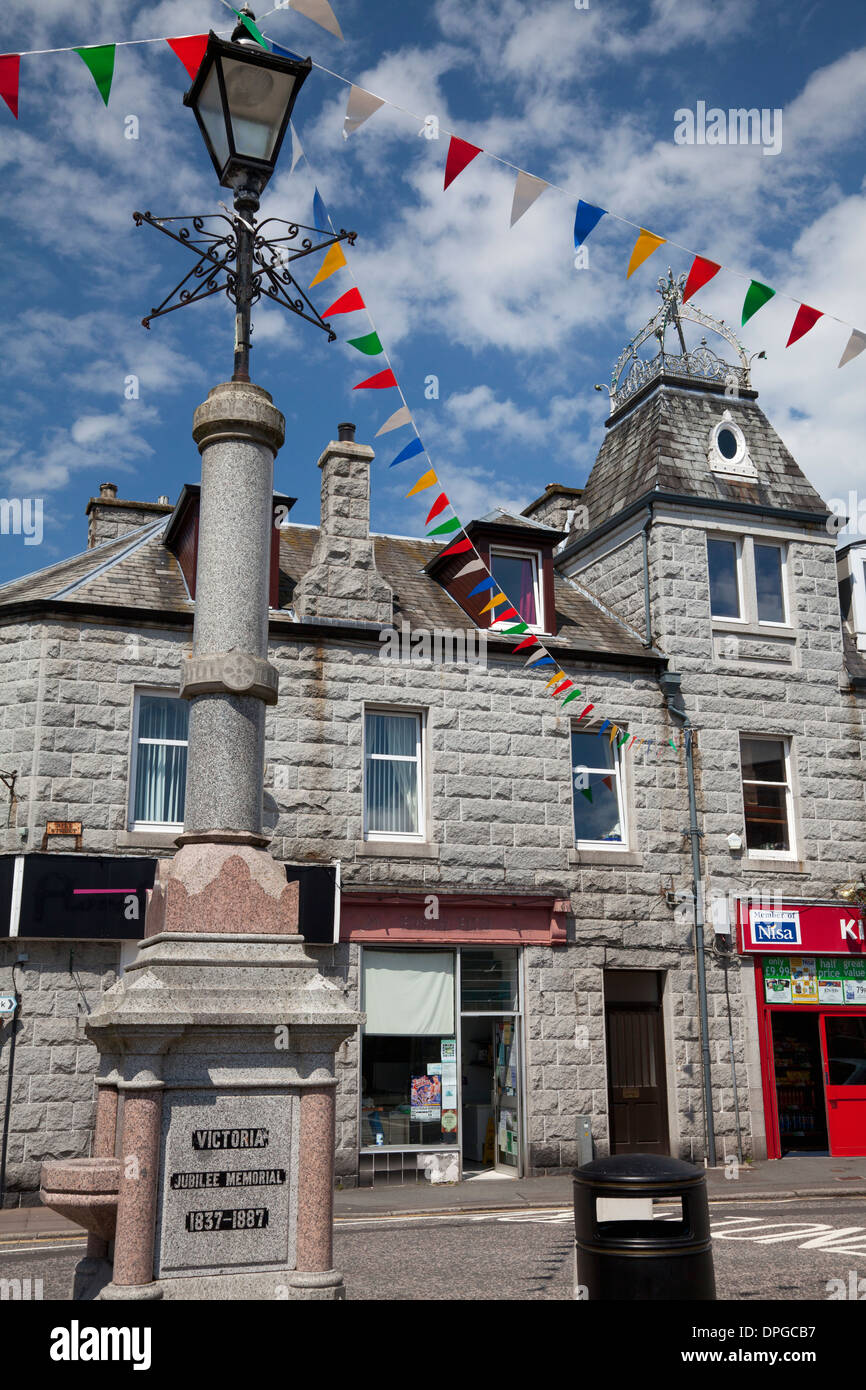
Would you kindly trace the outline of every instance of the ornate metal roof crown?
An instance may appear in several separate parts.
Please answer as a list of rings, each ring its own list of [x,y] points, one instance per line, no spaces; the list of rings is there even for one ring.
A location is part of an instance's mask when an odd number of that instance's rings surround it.
[[[609,390],[611,415],[651,382],[662,377],[724,388],[732,395],[751,390],[750,367],[754,357],[765,358],[765,352],[748,355],[745,348],[725,322],[707,315],[691,302],[683,303],[686,277],[684,273],[675,278],[669,267],[667,275],[659,277],[657,287],[662,301],[656,313],[623,350],[612,371]],[[739,363],[728,363],[708,346],[706,337],[702,337],[698,346],[689,351],[683,330],[683,319],[709,329],[733,347]],[[665,336],[669,328],[675,328],[680,348],[678,354],[665,351]],[[639,350],[654,337],[659,348],[654,357],[641,356]]]

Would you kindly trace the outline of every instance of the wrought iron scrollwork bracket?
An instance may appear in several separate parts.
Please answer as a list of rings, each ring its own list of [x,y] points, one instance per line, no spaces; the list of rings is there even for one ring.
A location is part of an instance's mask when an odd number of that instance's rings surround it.
[[[238,307],[247,310],[265,296],[326,332],[330,341],[336,340],[336,333],[323,320],[288,268],[290,264],[344,241],[354,246],[357,233],[344,230],[329,235],[318,229],[275,218],[267,218],[260,224],[245,224],[252,232],[252,270],[248,303],[242,307],[238,302],[237,257],[238,253],[237,218],[226,213],[175,217],[155,217],[149,212],[132,214],[136,225],[151,225],[196,256],[195,264],[183,278],[141,322],[148,330],[152,320],[222,292]],[[265,234],[265,228],[273,228],[270,235]],[[284,229],[280,235],[275,235],[278,228]]]

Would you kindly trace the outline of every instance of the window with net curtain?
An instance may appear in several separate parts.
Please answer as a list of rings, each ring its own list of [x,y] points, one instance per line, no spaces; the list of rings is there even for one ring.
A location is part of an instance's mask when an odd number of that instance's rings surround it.
[[[175,827],[183,824],[188,740],[188,702],[178,697],[140,693],[136,698],[135,782],[133,800],[133,824],[137,826],[154,825]]]
[[[365,714],[365,811],[367,838],[422,837],[421,799],[421,716],[417,713],[398,713],[368,710]]]
[[[538,563],[536,555],[491,550],[490,558],[491,572],[499,588],[527,624],[532,627],[542,628],[538,587]]]

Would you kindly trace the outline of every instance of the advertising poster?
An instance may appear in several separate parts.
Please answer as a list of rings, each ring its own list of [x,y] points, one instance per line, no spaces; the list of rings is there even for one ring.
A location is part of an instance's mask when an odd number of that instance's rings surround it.
[[[765,999],[768,1004],[788,1004],[792,1003],[791,986],[791,967],[789,959],[778,957],[766,957],[763,964]]]
[[[450,1060],[456,1062],[456,1039],[442,1039],[440,1054],[442,1061]]]
[[[441,1115],[441,1077],[434,1075],[412,1076],[410,1087],[410,1113],[412,1121],[439,1120]]]
[[[817,958],[817,981],[819,1002],[834,1005],[838,1005],[844,1002],[843,980],[844,970],[844,962],[838,957]]]
[[[843,960],[845,975],[843,983],[845,1004],[866,1005],[866,957],[854,958],[850,957]]]
[[[444,1134],[452,1134],[456,1133],[458,1123],[457,1110],[445,1108],[442,1110],[441,1127]]]
[[[791,986],[793,1003],[818,1003],[816,968],[816,962],[814,957],[791,957]]]

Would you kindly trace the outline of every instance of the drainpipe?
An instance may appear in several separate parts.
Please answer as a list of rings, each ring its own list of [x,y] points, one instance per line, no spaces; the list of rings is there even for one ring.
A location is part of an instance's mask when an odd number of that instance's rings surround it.
[[[647,509],[647,517],[642,530],[642,550],[645,618],[645,637],[643,645],[648,648],[653,646],[650,595],[648,544],[649,530],[653,519],[652,504],[650,503]]]
[[[693,728],[683,706],[680,675],[664,671],[660,677],[660,687],[668,711],[678,719],[683,727],[689,803],[689,835],[691,846],[694,898],[694,944],[696,964],[701,1038],[703,1094],[708,1165],[716,1167],[716,1148],[712,1102],[711,1063],[709,1039],[704,930],[704,912],[700,847],[701,831],[698,826],[695,786],[693,750]]]

